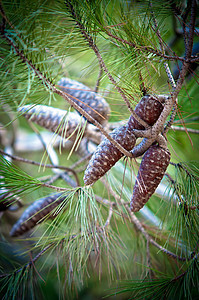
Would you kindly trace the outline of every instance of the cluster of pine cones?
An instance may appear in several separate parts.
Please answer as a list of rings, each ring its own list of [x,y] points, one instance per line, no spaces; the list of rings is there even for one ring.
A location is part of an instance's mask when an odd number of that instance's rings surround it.
[[[157,143],[153,143],[145,153],[142,159],[133,191],[131,202],[131,210],[135,212],[139,211],[149,199],[155,191],[165,173],[170,161],[170,155],[169,150],[161,147]],[[64,138],[74,138],[74,134],[78,127],[83,128],[85,120],[75,112],[68,113],[64,110],[54,108],[42,105],[31,106],[27,105],[20,108],[19,111],[23,116],[45,128],[60,135],[64,134]],[[107,102],[98,94],[89,89],[88,87],[74,80],[63,78],[58,83],[59,87],[80,106],[103,126],[108,122],[108,117],[110,113],[110,108]],[[85,185],[91,185],[108,172],[124,154],[105,137],[98,146],[93,154],[85,171],[84,178]],[[56,207],[63,199],[60,194],[54,194],[44,198],[40,199],[27,209],[12,229],[11,235],[16,236],[21,234],[33,227],[41,218],[46,216],[52,208]],[[158,119],[164,107],[164,104],[161,97],[150,95],[145,95],[140,101],[135,108],[135,113],[150,126],[154,125]],[[118,127],[109,134],[114,139],[124,148],[128,151],[132,150],[136,143],[136,137],[133,130],[144,130],[146,129],[131,115],[126,125]],[[84,134],[87,133],[85,128]]]

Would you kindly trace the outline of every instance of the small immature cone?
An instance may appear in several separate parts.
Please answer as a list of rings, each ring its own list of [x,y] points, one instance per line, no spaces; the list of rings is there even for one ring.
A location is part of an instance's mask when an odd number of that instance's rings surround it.
[[[72,133],[71,139],[75,139],[76,136],[78,131],[82,128],[85,122],[85,120],[80,117],[77,113],[71,112],[67,113],[67,111],[55,108],[49,106],[41,105],[31,106],[33,105],[26,105],[24,106],[19,108],[18,111],[22,113],[25,118],[43,127],[52,132],[56,133],[64,138],[68,138]]]
[[[71,95],[71,99],[83,109],[91,116],[101,124],[106,123],[109,117],[110,112],[110,108],[109,105],[104,98],[103,98],[98,94],[94,92],[88,87],[83,84],[65,77],[58,82],[59,87],[62,91],[67,93],[70,98]]]
[[[164,107],[162,102],[164,98],[156,96],[150,95],[145,95],[136,106],[134,110],[137,115],[144,121],[149,125],[152,126],[158,119]],[[129,130],[137,129],[138,130],[144,130],[145,128],[131,115],[128,121],[128,124]]]
[[[62,202],[68,196],[60,196],[63,194],[59,193],[56,193],[40,199],[36,201],[26,209],[22,215],[12,228],[10,234],[12,237],[16,237],[25,233],[37,225],[37,224],[42,222],[48,214]],[[56,216],[48,216],[52,218]]]
[[[106,138],[104,138],[102,142],[99,144],[88,165],[84,175],[84,181],[85,185],[90,185],[92,184],[100,178],[105,175],[105,173],[109,171],[114,164],[123,156],[123,153]],[[113,138],[122,146],[128,151],[132,149],[135,145],[136,139],[134,135],[131,131],[128,130],[127,126],[121,126],[113,131],[110,135]]]
[[[145,204],[153,194],[158,186],[163,177],[168,166],[170,161],[170,153],[168,149],[161,148],[157,145],[152,145],[145,153],[142,159],[133,191],[133,195],[131,201],[131,211],[135,212],[139,211]]]

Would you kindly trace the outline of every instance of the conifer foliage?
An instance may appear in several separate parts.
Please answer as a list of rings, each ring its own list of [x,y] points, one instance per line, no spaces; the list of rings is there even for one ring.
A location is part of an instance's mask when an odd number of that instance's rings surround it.
[[[98,299],[111,295],[120,299],[196,299],[199,292],[199,211],[198,118],[198,64],[199,60],[198,13],[197,0],[164,2],[157,0],[134,1],[106,0],[95,1],[79,0],[28,1],[2,0],[0,4],[0,75],[0,267],[0,299],[77,299],[87,298]]]

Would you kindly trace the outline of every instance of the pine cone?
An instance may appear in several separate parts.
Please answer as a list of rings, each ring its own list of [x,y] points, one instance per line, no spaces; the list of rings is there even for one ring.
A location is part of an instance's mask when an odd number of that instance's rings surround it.
[[[16,200],[16,198],[14,198],[14,195],[6,189],[0,189],[0,212],[9,209],[9,208]]]
[[[68,78],[62,78],[58,83],[60,89],[68,94],[68,96],[72,96],[71,99],[76,103],[83,109],[91,116],[101,124],[105,123],[108,120],[110,112],[110,108],[108,103],[98,94],[94,92],[88,87],[83,84],[78,82],[79,81],[72,80]]]
[[[145,153],[142,159],[133,191],[133,195],[131,201],[131,211],[135,212],[139,211],[145,204],[149,199],[155,191],[163,177],[168,166],[170,161],[170,153],[168,149],[164,149],[156,145],[152,145]]]
[[[66,197],[66,195],[61,197],[62,193],[55,193],[57,194],[52,194],[46,197],[40,199],[36,201],[26,209],[20,218],[14,225],[11,230],[10,235],[14,237],[16,237],[25,233],[37,225],[37,224],[42,222],[48,214],[62,202]],[[49,217],[53,218],[53,215]]]
[[[139,117],[149,125],[152,126],[158,119],[164,107],[162,102],[162,98],[160,98],[150,95],[145,95],[136,106],[134,111]],[[138,130],[144,130],[145,128],[131,115],[128,121],[128,124],[129,130],[137,129]]]
[[[89,163],[85,172],[84,177],[84,181],[85,185],[89,185],[92,184],[100,178],[108,171],[109,171],[114,164],[123,156],[123,153],[116,147],[106,138],[105,138],[98,146]],[[130,131],[128,130],[126,126],[121,126],[113,131],[110,135],[113,138],[119,143],[127,150],[131,150],[134,146],[136,140],[134,134]]]
[[[7,189],[3,188],[1,188],[0,191],[0,212],[5,210],[10,209],[11,206],[15,204],[20,202],[21,199],[17,196],[15,195]]]
[[[55,108],[49,106],[41,105],[31,106],[33,105],[27,105],[22,107],[21,107],[17,110],[22,113],[25,118],[43,127],[52,132],[56,133],[64,138],[68,138],[72,133],[71,139],[75,139],[78,131],[79,131],[79,128],[82,129],[85,122],[77,113],[71,112],[67,113],[67,111]],[[75,129],[77,131],[74,133]]]

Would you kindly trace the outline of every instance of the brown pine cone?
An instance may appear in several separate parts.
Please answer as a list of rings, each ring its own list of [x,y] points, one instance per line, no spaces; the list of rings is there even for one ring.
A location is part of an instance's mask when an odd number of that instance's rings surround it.
[[[22,215],[12,228],[10,234],[12,237],[16,237],[25,233],[34,227],[39,223],[43,222],[46,216],[63,201],[68,196],[60,196],[63,194],[59,193],[56,193],[40,199],[36,201],[26,209]],[[56,216],[48,216],[52,218]]]
[[[0,189],[0,212],[9,209],[10,206],[15,202],[16,202],[16,199],[14,195],[6,189],[2,189],[4,188]]]
[[[92,184],[104,175],[105,175],[106,172],[110,170],[113,165],[123,156],[123,153],[106,138],[104,138],[102,142],[99,144],[88,165],[84,175],[84,181],[85,185],[90,185]],[[134,147],[136,139],[133,133],[127,129],[127,126],[121,126],[113,131],[110,135],[113,138],[119,143],[127,150],[129,151],[130,150]]]
[[[157,97],[152,95],[145,95],[136,106],[134,110],[137,115],[144,121],[149,125],[152,126],[158,119],[164,107],[162,102],[162,98],[158,98],[158,95]],[[129,130],[137,129],[138,130],[144,130],[145,128],[139,122],[135,120],[135,118],[131,115],[128,121],[128,124]]]
[[[83,109],[91,116],[101,124],[105,123],[108,120],[110,112],[110,108],[109,105],[104,98],[103,98],[98,94],[94,92],[88,87],[83,84],[78,82],[79,81],[72,80],[68,78],[62,78],[58,83],[60,89],[64,92],[68,94],[68,96],[72,96],[71,99]]]
[[[135,212],[139,211],[145,204],[153,194],[161,181],[169,164],[170,160],[170,153],[168,149],[161,148],[157,145],[152,145],[145,153],[142,159],[133,191],[133,195],[131,201],[131,211]]]
[[[38,105],[34,106],[30,105],[26,105],[24,106],[19,108],[18,111],[23,114],[24,117],[29,120],[43,127],[52,132],[54,132],[63,137],[63,138],[67,138],[71,136],[70,140],[71,139],[75,139],[77,134],[80,129],[82,129],[85,122],[77,113],[72,112],[68,112],[64,110],[59,109],[48,106],[42,105]]]

